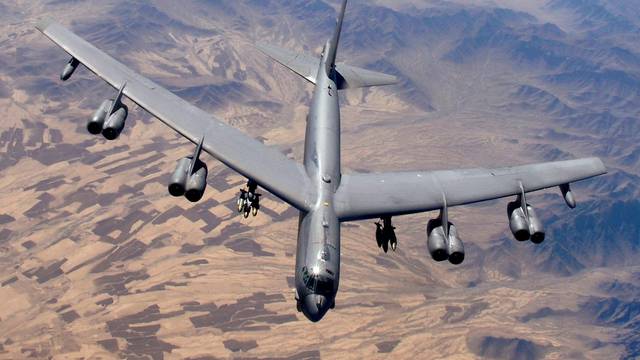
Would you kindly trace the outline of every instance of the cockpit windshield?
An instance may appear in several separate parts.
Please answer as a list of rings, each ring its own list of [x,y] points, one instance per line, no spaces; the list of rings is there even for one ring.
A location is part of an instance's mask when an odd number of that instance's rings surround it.
[[[307,267],[303,267],[302,272],[303,277],[303,281],[305,285],[308,289],[314,293],[319,294],[331,294],[333,291],[333,279],[319,274],[315,274],[315,272],[310,273]]]

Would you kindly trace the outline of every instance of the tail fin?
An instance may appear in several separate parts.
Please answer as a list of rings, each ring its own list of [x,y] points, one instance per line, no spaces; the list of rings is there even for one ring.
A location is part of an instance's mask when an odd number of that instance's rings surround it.
[[[263,44],[257,44],[256,47],[265,54],[304,78],[315,85],[319,65],[323,60],[328,75],[334,68],[337,76],[337,83],[338,89],[357,88],[375,86],[389,85],[397,83],[397,78],[394,76],[376,72],[344,64],[335,64],[336,54],[347,4],[347,0],[343,0],[336,27],[332,36],[325,46],[322,60],[311,56],[300,54],[271,45]]]
[[[343,22],[346,10],[347,0],[343,0],[342,6],[338,16],[337,23],[336,27],[333,34],[331,38],[327,43],[325,50],[325,60],[327,67],[328,72],[335,64],[336,56],[340,38],[342,27]]]

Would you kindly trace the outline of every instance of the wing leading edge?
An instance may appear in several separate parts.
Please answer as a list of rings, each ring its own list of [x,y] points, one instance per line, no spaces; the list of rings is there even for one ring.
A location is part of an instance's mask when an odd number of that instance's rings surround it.
[[[301,211],[307,211],[313,195],[308,176],[302,165],[295,162],[274,148],[269,147],[194,106],[148,79],[135,72],[60,25],[50,20],[46,20],[36,25],[37,29],[95,74],[117,89],[126,83],[124,90],[124,95],[196,145],[204,137],[203,149],[225,165],[257,183],[262,187]]]
[[[336,195],[335,202],[336,212],[341,221],[348,221],[423,212],[442,209],[446,197],[447,206],[457,206],[521,194],[520,183],[526,192],[530,192],[566,184],[604,174],[606,170],[601,160],[595,157],[575,160],[552,162],[495,169],[476,169],[426,172],[411,172],[344,175]]]

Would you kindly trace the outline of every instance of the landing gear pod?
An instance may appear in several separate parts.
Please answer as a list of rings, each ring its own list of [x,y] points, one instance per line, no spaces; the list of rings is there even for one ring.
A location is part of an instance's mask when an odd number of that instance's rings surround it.
[[[68,80],[72,75],[73,74],[80,63],[78,60],[72,57],[62,71],[60,77],[61,80],[64,81]]]
[[[569,208],[574,209],[576,206],[576,201],[573,193],[570,188],[570,184],[563,184],[565,185],[560,185],[560,189],[566,204]]]

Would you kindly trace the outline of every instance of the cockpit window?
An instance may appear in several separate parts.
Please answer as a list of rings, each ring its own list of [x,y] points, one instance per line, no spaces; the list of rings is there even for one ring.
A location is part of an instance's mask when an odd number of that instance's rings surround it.
[[[303,267],[302,272],[303,281],[305,285],[308,289],[314,293],[321,294],[329,294],[333,292],[333,280],[325,276],[319,275],[314,274],[309,272],[307,267]]]
[[[319,294],[329,294],[333,292],[333,282],[331,279],[327,278],[322,278],[322,277],[317,279],[316,286],[316,290],[315,292]]]

